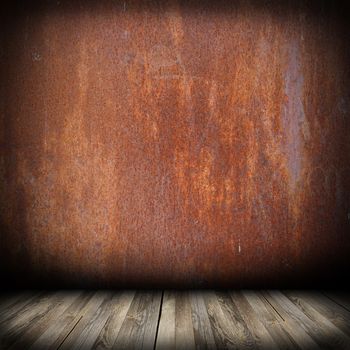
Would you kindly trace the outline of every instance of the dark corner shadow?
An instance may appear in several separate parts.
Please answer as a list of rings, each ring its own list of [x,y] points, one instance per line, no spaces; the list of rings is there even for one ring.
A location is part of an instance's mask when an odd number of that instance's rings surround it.
[[[225,280],[219,278],[215,281],[198,278],[198,276],[184,280],[175,280],[171,276],[165,275],[155,279],[141,279],[135,280],[132,276],[128,279],[123,279],[116,275],[114,279],[100,281],[102,280],[86,275],[82,278],[76,278],[68,277],[63,266],[62,271],[49,272],[44,275],[37,271],[20,269],[16,262],[11,266],[2,264],[0,293],[10,293],[14,291],[31,289],[38,290],[83,290],[95,291],[103,289],[114,290],[135,289],[139,291],[166,290],[170,290],[185,291],[190,289],[203,290],[222,290],[233,289],[237,290],[246,289],[254,290],[269,289],[291,289],[314,290],[340,291],[344,293],[350,293],[349,285],[345,277],[348,273],[349,269],[349,262],[333,263],[324,264],[322,261],[312,266],[305,267],[298,271],[281,274],[272,271],[268,274],[252,276],[247,276],[238,280]],[[30,265],[23,263],[27,267]],[[6,265],[7,270],[3,269]]]
[[[14,261],[13,255],[6,256],[6,252],[11,252],[14,248],[11,244],[17,242],[11,239],[12,230],[6,230],[6,226],[3,226],[1,246],[0,271],[0,292],[10,292],[14,290],[35,289],[42,290],[71,289],[84,289],[89,290],[112,289],[118,290],[125,289],[148,290],[163,289],[181,290],[196,289],[200,290],[213,289],[278,289],[331,290],[342,291],[346,293],[350,291],[348,281],[346,277],[350,268],[347,247],[331,257],[321,257],[306,261],[286,271],[282,266],[276,266],[267,271],[258,273],[253,276],[248,275],[237,278],[228,279],[218,275],[216,279],[209,280],[195,273],[185,278],[180,279],[166,273],[158,276],[135,276],[131,274],[127,277],[117,276],[103,278],[86,274],[82,276],[79,272],[69,274],[65,266],[46,271],[38,271],[30,263],[31,257],[26,248],[26,244],[21,244],[22,250]],[[24,220],[18,220],[22,225],[16,227],[16,231],[21,232],[22,240],[26,239],[26,229]],[[25,218],[25,207],[19,205],[18,212],[19,217]]]
[[[31,258],[28,247],[29,243],[28,236],[29,235],[26,218],[27,212],[27,201],[24,188],[19,185],[16,190],[16,200],[14,204],[14,209],[16,220],[10,224],[4,222],[0,215],[0,292],[4,290],[10,290],[13,288],[17,288],[21,285],[26,285],[30,284],[30,264]],[[16,244],[16,237],[20,236],[21,245]],[[10,252],[17,251],[16,257]],[[11,159],[11,151],[7,154]]]

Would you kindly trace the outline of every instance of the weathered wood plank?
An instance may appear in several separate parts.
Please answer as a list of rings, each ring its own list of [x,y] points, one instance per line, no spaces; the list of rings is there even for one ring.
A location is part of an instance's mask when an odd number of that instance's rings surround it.
[[[111,293],[106,296],[106,297],[102,303],[92,316],[88,322],[85,327],[78,336],[77,336],[73,346],[71,348],[75,350],[84,349],[85,350],[91,349],[98,335],[102,329],[111,313],[111,308],[113,304],[118,297],[118,295],[114,295]]]
[[[278,349],[277,345],[264,325],[261,320],[261,315],[254,310],[253,309],[246,298],[245,298],[241,292],[230,292],[231,297],[239,312],[241,316],[248,328],[255,341],[256,347],[259,349]]]
[[[281,349],[300,349],[296,342],[284,327],[284,320],[268,305],[263,300],[256,292],[248,291],[244,291],[243,294],[248,301],[251,306],[258,315],[261,321],[264,325],[277,345]]]
[[[350,298],[349,293],[330,291],[324,291],[323,293],[330,299],[345,309],[350,312]]]
[[[229,291],[165,291],[163,298],[161,292],[151,291],[140,292],[130,291],[71,292],[59,291],[37,295],[29,292],[1,298],[5,319],[0,315],[0,349],[9,349],[114,349],[206,349],[311,349],[323,348],[332,349],[350,349],[350,311],[319,292],[284,291],[243,292]]]
[[[62,297],[62,293],[58,292],[59,293],[45,293],[42,297],[34,298],[33,301],[25,305],[19,312],[12,316],[9,320],[4,323],[0,329],[0,347],[4,349],[10,347],[15,341],[18,338],[22,335],[32,326],[34,322],[40,321],[48,312],[54,308]]]
[[[111,292],[106,292],[102,291],[100,292],[96,292],[82,310],[78,314],[75,319],[76,323],[73,322],[73,327],[68,333],[68,335],[64,335],[65,331],[52,346],[51,348],[55,348],[60,347],[61,350],[72,349],[75,345],[80,339],[79,337],[86,327],[91,327],[93,323],[94,316],[98,311],[101,305],[106,299],[110,297]],[[62,340],[63,334],[64,336]]]
[[[12,307],[13,307],[14,304],[23,298],[24,293],[22,292],[16,292],[14,293],[1,293],[0,296],[0,314],[2,315],[5,311],[6,310]],[[30,292],[30,294],[34,294],[34,292]]]
[[[82,292],[63,292],[61,295],[61,293],[57,296],[57,300],[50,300],[50,304],[46,313],[39,315],[38,314],[33,323],[32,321],[29,326],[20,335],[17,333],[13,335],[14,341],[10,349],[28,349],[48,328],[50,324],[54,324],[61,314],[65,312],[73,302],[79,298]]]
[[[204,300],[202,293],[199,291],[195,292],[191,292],[190,297],[192,312],[192,319],[196,349],[215,349],[217,348],[215,340],[211,326],[207,309]]]
[[[161,302],[161,292],[154,292],[148,291],[146,292],[139,292],[136,294],[120,330],[117,338],[113,346],[116,349],[153,349],[154,347]]]
[[[281,300],[279,295],[274,291],[268,293],[263,291],[262,295],[267,301],[278,313],[284,320],[284,327],[302,349],[318,349],[325,344],[320,344],[322,340],[318,339],[319,343],[315,340],[314,334],[319,334],[321,338],[325,335],[320,332],[318,327],[301,312],[297,308],[293,308],[293,304],[286,301],[288,300]],[[294,315],[292,311],[296,312]]]
[[[204,298],[216,343],[218,348],[237,349],[251,349],[254,345],[254,341],[248,331],[246,326],[238,316],[234,309],[234,307],[231,298],[226,294],[224,293],[204,292]]]
[[[307,314],[308,313],[306,304],[309,304],[311,306],[349,336],[350,336],[350,312],[349,312],[341,306],[322,294],[317,292],[290,291],[283,292],[295,303],[304,308],[304,312]]]
[[[165,291],[164,293],[162,306],[161,315],[159,323],[156,347],[157,350],[161,350],[174,349],[176,345],[175,338],[175,323],[176,297],[176,293],[171,291]]]
[[[9,303],[6,308],[6,304],[4,307],[1,311],[0,326],[1,326],[6,323],[7,324],[12,321],[12,320],[18,316],[18,314],[26,310],[28,305],[31,308],[33,304],[37,303],[42,296],[46,294],[42,292],[24,292],[18,300],[12,305],[12,304],[11,300]],[[1,332],[0,330],[0,334],[1,336]]]
[[[48,328],[43,333],[33,344],[30,348],[31,350],[42,349],[46,349],[53,348],[56,343],[58,347],[62,341],[68,334],[71,330],[76,322],[77,317],[78,319],[82,315],[78,313],[81,311],[91,298],[93,294],[89,292],[83,292],[78,299],[74,301],[72,305],[52,323],[50,323]]]
[[[274,296],[288,313],[296,320],[299,321],[305,325],[306,329],[313,333],[313,337],[323,347],[327,347],[341,349],[348,349],[350,346],[350,338],[340,329],[308,303],[298,298],[291,299],[280,292],[276,291],[273,294]]]
[[[126,291],[120,295],[115,299],[110,307],[110,315],[106,322],[104,326],[97,337],[93,346],[94,349],[104,350],[107,349],[111,349],[118,335],[126,316],[135,295],[135,291]]]
[[[193,327],[191,306],[188,292],[177,292],[176,295],[175,323],[175,341],[176,349],[195,349],[195,343]]]

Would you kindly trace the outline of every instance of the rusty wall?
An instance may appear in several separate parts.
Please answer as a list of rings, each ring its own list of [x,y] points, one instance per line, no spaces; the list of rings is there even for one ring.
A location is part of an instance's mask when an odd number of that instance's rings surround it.
[[[302,285],[325,281],[349,266],[350,237],[350,76],[348,12],[340,2],[256,1],[64,1],[59,0],[13,4],[2,12],[0,66],[1,81],[0,176],[1,274],[15,284],[41,283],[49,285],[128,286],[261,286]]]

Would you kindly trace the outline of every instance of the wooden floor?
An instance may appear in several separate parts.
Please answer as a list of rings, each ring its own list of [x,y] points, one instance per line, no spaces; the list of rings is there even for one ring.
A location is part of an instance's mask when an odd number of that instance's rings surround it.
[[[318,349],[350,349],[350,297],[329,292],[275,291],[191,291],[186,292],[170,291],[69,291],[9,293],[0,297],[0,349],[170,349],[174,348],[189,349]]]

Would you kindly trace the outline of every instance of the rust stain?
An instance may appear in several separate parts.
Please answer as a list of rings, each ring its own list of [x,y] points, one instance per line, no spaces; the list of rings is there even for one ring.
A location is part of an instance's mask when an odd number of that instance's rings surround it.
[[[288,50],[288,59],[285,77],[285,85],[286,103],[283,109],[282,122],[283,128],[287,134],[285,143],[287,159],[290,176],[290,186],[292,191],[294,191],[301,174],[303,157],[303,146],[302,133],[304,130],[307,139],[309,137],[309,133],[307,121],[305,118],[303,103],[303,89],[304,81],[302,69],[300,66],[300,50],[297,42],[292,41]]]
[[[39,1],[24,5],[13,2],[2,16],[0,63],[1,78],[0,177],[1,273],[19,284],[42,281],[53,284],[104,286],[164,285],[169,286],[243,286],[306,282],[331,278],[334,270],[348,268],[350,194],[350,108],[349,31],[342,2],[336,2],[331,6],[303,1],[262,3],[258,1],[103,1],[97,2]],[[321,269],[325,273],[321,276],[314,272]]]

